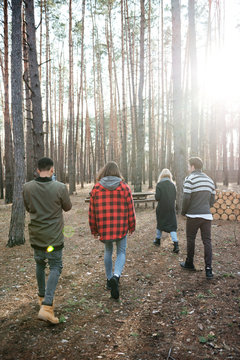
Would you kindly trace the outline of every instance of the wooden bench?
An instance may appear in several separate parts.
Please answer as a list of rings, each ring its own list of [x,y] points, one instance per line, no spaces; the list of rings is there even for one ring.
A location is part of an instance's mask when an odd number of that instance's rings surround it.
[[[155,193],[153,192],[133,192],[132,194],[134,202],[135,205],[136,203],[138,208],[140,203],[145,203],[145,207],[147,207],[147,204],[151,202],[153,204],[153,208],[155,208]]]
[[[155,201],[156,203],[155,197],[155,193],[151,192],[138,192],[136,193],[132,193],[134,203],[135,205],[136,203],[138,208],[140,203],[145,203],[145,207],[147,207],[147,203],[152,203],[154,209],[155,207]],[[90,197],[89,195],[86,199],[85,197],[85,203],[89,203],[90,201]]]

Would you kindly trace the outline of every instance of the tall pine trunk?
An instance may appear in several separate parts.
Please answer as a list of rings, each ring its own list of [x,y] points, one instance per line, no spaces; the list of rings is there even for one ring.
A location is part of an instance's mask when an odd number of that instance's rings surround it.
[[[74,120],[73,109],[74,105],[73,92],[73,53],[72,30],[72,0],[70,0],[69,3],[69,122],[68,145],[68,166],[69,188],[69,194],[73,194],[75,187],[74,164],[74,153],[73,149],[74,145],[74,131],[73,133],[74,127]]]
[[[240,184],[240,121],[238,121],[238,178],[237,182],[239,186]]]
[[[137,128],[137,160],[136,179],[136,183],[134,189],[137,193],[142,191],[142,176],[143,166],[144,158],[143,160],[144,135],[143,112],[143,98],[144,76],[144,39],[145,19],[145,15],[144,0],[141,0],[140,3],[141,9],[140,32],[140,75],[138,93],[138,105]]]
[[[48,7],[47,0],[44,0],[45,20],[45,26],[46,30],[45,39],[45,60],[46,64],[45,73],[45,153],[48,158],[49,156],[49,30],[48,11]]]
[[[27,31],[28,53],[29,65],[31,96],[32,105],[33,123],[33,133],[34,155],[34,161],[35,169],[37,166],[37,162],[40,158],[44,156],[44,150],[43,127],[42,104],[41,90],[40,88],[39,73],[36,46],[36,33],[34,11],[34,4],[33,0],[25,0],[25,10]]]
[[[122,67],[122,117],[123,131],[122,152],[122,173],[127,183],[128,179],[127,156],[127,119],[126,102],[125,81],[125,56],[124,29],[124,0],[121,0],[121,45]]]
[[[4,118],[5,146],[5,151],[4,155],[5,159],[5,204],[12,203],[13,197],[13,188],[14,184],[13,177],[13,154],[12,133],[10,121],[9,106],[9,72],[8,67],[9,63],[8,56],[9,58],[8,47],[8,1],[4,0],[4,70],[3,74],[4,84]]]
[[[152,180],[153,170],[153,140],[154,142],[153,135],[153,129],[152,108],[152,72],[151,45],[151,0],[149,0],[148,22],[148,61],[149,65],[148,82],[148,112],[148,117],[149,137],[149,188],[150,190],[153,186]]]
[[[136,151],[136,140],[138,136],[137,133],[137,110],[136,89],[134,72],[134,47],[133,43],[134,37],[134,32],[131,31],[130,24],[128,9],[128,4],[127,0],[125,0],[126,15],[127,27],[128,42],[129,48],[128,63],[130,76],[129,77],[129,87],[130,85],[130,77],[131,79],[131,90],[129,91],[131,99],[131,108],[132,142],[132,162],[131,166],[132,170],[132,181],[134,182],[134,187],[136,185],[137,170]],[[136,192],[135,187],[134,188]]]
[[[183,191],[183,183],[186,173],[185,174],[186,164],[186,152],[185,143],[186,145],[184,130],[182,115],[182,100],[181,77],[181,28],[180,7],[179,0],[171,0],[172,9],[172,68],[173,90],[173,125],[174,147],[174,158],[176,179],[177,191],[177,211],[180,211],[181,207]]]
[[[24,68],[24,76],[23,76],[25,84],[25,103],[26,125],[27,129],[26,134],[26,175],[27,181],[33,180],[34,175],[34,162],[33,139],[32,117],[31,100],[31,94],[29,86],[29,76],[30,78],[29,72],[28,49],[26,29],[26,23],[27,22],[23,21],[23,46]]]
[[[84,35],[85,25],[84,27],[85,19],[85,0],[83,0],[82,3],[82,19],[81,38],[81,60],[80,79],[80,87],[77,102],[77,113],[76,132],[75,138],[74,155],[74,162],[76,165],[77,155],[76,157],[76,152],[78,148],[79,128],[79,118],[80,118],[79,114],[80,100],[83,88],[83,81],[84,61]],[[82,175],[83,168],[81,164],[80,171],[80,176],[82,180],[81,183],[82,188],[84,184],[83,181],[83,173]],[[82,160],[83,155],[81,151],[81,158],[80,160],[82,165],[83,158]],[[83,111],[83,107],[81,107],[81,111]],[[82,137],[82,132],[81,135]]]
[[[0,198],[2,199],[4,198],[4,194],[3,179],[3,172],[2,157],[2,141],[0,137]]]
[[[24,244],[25,240],[24,235],[24,228],[25,212],[22,192],[23,190],[23,184],[25,180],[24,140],[22,104],[23,99],[22,92],[22,31],[21,24],[22,26],[21,12],[22,2],[18,0],[12,0],[12,43],[11,66],[11,83],[12,105],[13,132],[14,146],[14,186],[13,201],[10,227],[9,232],[8,247]]]
[[[166,135],[165,126],[165,112],[164,91],[164,76],[165,76],[167,81],[167,75],[164,71],[164,27],[163,6],[163,1],[161,1],[161,106],[162,108],[161,119],[161,167],[162,169],[165,168],[166,148],[166,144],[165,133]]]
[[[195,16],[195,0],[188,0],[188,8],[189,30],[189,54],[190,58],[191,78],[191,137],[191,155],[198,155],[198,149],[199,133],[198,128],[199,124],[198,101],[198,92],[197,69],[197,62],[196,39]]]

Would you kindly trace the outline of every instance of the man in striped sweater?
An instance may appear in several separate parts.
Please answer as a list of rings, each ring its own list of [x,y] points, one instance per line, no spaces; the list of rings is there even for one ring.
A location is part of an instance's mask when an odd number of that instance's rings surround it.
[[[212,255],[211,232],[211,222],[213,218],[210,209],[215,200],[215,188],[213,180],[206,175],[202,170],[203,163],[199,157],[195,157],[189,159],[189,167],[190,175],[185,179],[184,186],[184,192],[182,208],[182,215],[187,217],[186,229],[187,241],[187,257],[185,262],[181,262],[181,267],[188,270],[196,270],[193,263],[195,247],[195,239],[199,228],[200,228],[202,241],[204,246],[204,255],[206,276],[209,280],[213,277],[212,270]]]

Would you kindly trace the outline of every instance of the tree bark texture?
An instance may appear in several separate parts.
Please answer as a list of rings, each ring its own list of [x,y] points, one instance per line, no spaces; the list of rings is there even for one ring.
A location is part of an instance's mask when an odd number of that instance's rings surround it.
[[[69,130],[68,137],[69,135],[68,144],[68,166],[69,188],[69,194],[73,194],[74,190],[75,190],[74,171],[74,153],[73,149],[74,143],[74,121],[73,108],[74,104],[73,93],[73,52],[72,29],[72,0],[70,0],[69,3]]]
[[[172,69],[173,91],[173,123],[174,145],[175,174],[176,178],[177,192],[177,211],[181,210],[182,197],[183,193],[183,182],[186,174],[185,170],[186,168],[186,156],[184,126],[182,116],[182,99],[181,76],[181,31],[180,8],[179,0],[171,0],[172,10]]]
[[[13,154],[12,133],[10,120],[9,103],[9,72],[8,68],[9,64],[8,39],[8,1],[4,0],[4,71],[3,75],[4,83],[4,122],[5,142],[4,146],[5,168],[5,204],[12,203],[13,197],[14,176],[13,173]]]
[[[137,128],[137,160],[136,179],[136,183],[134,189],[137,193],[142,191],[142,177],[143,161],[144,161],[143,157],[144,151],[143,153],[144,143],[144,136],[143,113],[143,98],[144,76],[144,47],[145,13],[144,0],[141,0],[140,3],[141,9],[140,32],[140,75],[138,93],[138,105]]]
[[[4,193],[3,178],[3,171],[2,156],[2,142],[0,137],[0,198],[3,199],[4,197]]]
[[[11,83],[12,105],[13,132],[14,144],[14,186],[13,201],[9,233],[9,237],[7,246],[12,247],[16,245],[24,244],[25,240],[24,235],[24,228],[25,212],[22,192],[23,190],[23,184],[25,180],[25,170],[24,147],[23,117],[22,108],[22,102],[23,98],[22,93],[22,29],[21,27],[22,23],[21,14],[22,2],[18,0],[12,0],[12,42],[11,65]]]
[[[34,0],[25,0],[25,9],[27,32],[28,52],[29,64],[30,82],[32,107],[33,121],[33,132],[34,154],[34,161],[35,169],[37,166],[37,162],[40,158],[44,156],[44,148],[43,127],[42,104],[41,90],[40,88],[39,73],[37,57],[36,46],[36,31],[35,27],[34,6]]]
[[[197,68],[197,60],[196,39],[195,16],[195,6],[196,0],[188,0],[188,8],[189,30],[189,54],[190,58],[191,78],[191,156],[198,156],[198,138],[199,140],[198,131],[199,122],[198,103],[198,91]]]
[[[32,116],[31,91],[30,93],[29,82],[30,84],[29,77],[30,77],[29,72],[28,49],[26,29],[26,23],[24,18],[23,25],[23,47],[24,69],[24,75],[23,75],[25,86],[25,107],[26,125],[27,129],[26,134],[26,175],[27,181],[33,180],[34,175],[34,160],[33,139]]]

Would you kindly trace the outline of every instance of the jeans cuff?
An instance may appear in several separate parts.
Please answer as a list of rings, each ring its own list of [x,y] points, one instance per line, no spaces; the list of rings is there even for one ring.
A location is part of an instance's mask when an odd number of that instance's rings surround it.
[[[50,304],[44,301],[43,300],[42,305],[51,306],[52,306],[52,303]]]

